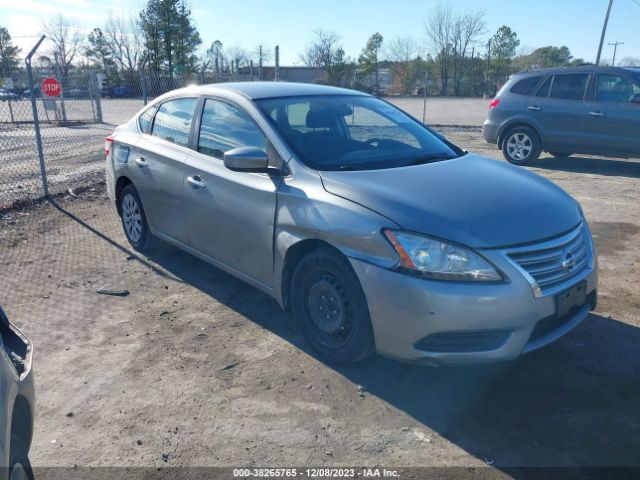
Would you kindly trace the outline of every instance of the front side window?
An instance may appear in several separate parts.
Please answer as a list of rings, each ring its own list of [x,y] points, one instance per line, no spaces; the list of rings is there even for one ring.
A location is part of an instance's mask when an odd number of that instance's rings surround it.
[[[567,74],[565,75],[555,75],[550,95],[551,98],[569,100],[583,100],[585,91],[588,82],[589,74]]]
[[[541,76],[536,76],[523,79],[519,81],[510,89],[510,93],[522,95],[530,95],[533,90],[538,83],[542,78]]]
[[[596,87],[596,100],[600,102],[611,103],[629,103],[635,95],[640,95],[640,81],[635,82],[625,76],[617,75],[603,74],[598,76]]]
[[[190,130],[194,112],[197,102],[197,98],[181,98],[164,102],[159,108],[156,114],[150,134],[181,146],[187,146],[188,144]]]
[[[254,147],[266,149],[267,140],[263,133],[248,114],[240,108],[226,102],[207,98],[203,111],[198,144],[198,151],[222,160],[225,152],[240,147]]]
[[[392,168],[455,158],[463,154],[458,148],[443,140],[402,111],[375,97],[350,95],[323,95],[279,98],[258,100],[257,104],[301,160],[310,167],[319,170],[362,170]]]

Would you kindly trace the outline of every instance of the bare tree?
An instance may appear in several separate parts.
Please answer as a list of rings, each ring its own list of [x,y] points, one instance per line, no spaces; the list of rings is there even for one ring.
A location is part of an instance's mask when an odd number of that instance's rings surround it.
[[[469,50],[477,44],[481,36],[486,33],[486,24],[484,20],[486,14],[483,9],[479,9],[474,12],[460,14],[455,16],[452,26],[452,30],[451,41],[453,45],[453,63],[454,85],[454,95],[460,95],[462,82],[466,72],[466,60]]]
[[[629,67],[640,67],[640,58],[632,57],[624,57],[618,62],[618,66]]]
[[[53,45],[50,55],[58,58],[58,62],[60,66],[63,82],[67,78],[69,71],[77,57],[82,52],[83,48],[84,35],[82,35],[81,30],[76,22],[60,14],[42,23],[42,29]]]
[[[320,29],[313,30],[314,40],[306,48],[304,52],[300,53],[299,57],[306,66],[313,67],[327,68],[331,67],[335,60],[337,51],[341,49],[340,38],[336,33],[327,31]]]
[[[393,39],[386,45],[384,54],[387,60],[392,61],[392,70],[402,94],[410,94],[418,72],[415,64],[415,60],[419,49],[416,41],[410,37],[399,37]]]
[[[448,91],[448,85],[451,65],[452,61],[454,20],[454,15],[450,5],[443,2],[439,2],[434,7],[424,22],[425,31],[430,49],[439,65],[441,81],[440,95],[446,95]]]
[[[132,72],[136,70],[142,60],[143,50],[143,39],[140,27],[135,17],[126,17],[119,15],[109,15],[104,27],[103,31],[109,45],[115,63],[120,71],[125,71]]]

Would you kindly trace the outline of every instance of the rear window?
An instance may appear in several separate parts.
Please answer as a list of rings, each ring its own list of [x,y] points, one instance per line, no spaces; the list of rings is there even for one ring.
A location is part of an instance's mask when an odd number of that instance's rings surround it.
[[[146,133],[148,132],[149,126],[152,120],[156,109],[154,105],[154,107],[149,108],[140,115],[138,119],[138,124],[141,132]]]
[[[540,76],[531,77],[525,78],[519,81],[510,89],[510,93],[522,95],[530,95],[538,82],[544,77]]]
[[[188,142],[192,118],[197,100],[196,98],[180,98],[182,99],[171,100],[164,103],[158,109],[152,128],[151,135],[158,137],[181,146],[187,146]]]
[[[565,75],[556,75],[554,78],[553,85],[551,89],[550,97],[555,99],[576,100],[581,100],[583,99],[589,76],[588,74],[569,74]]]

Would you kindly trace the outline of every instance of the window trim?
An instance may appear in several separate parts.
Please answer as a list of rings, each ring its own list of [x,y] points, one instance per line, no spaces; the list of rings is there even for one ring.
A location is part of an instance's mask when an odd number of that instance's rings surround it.
[[[263,135],[266,141],[265,144],[265,152],[269,155],[269,145],[271,142],[268,135],[251,114],[243,107],[236,102],[225,97],[209,94],[205,94],[200,97],[200,103],[196,106],[197,116],[197,121],[192,123],[193,143],[190,142],[190,147],[194,152],[207,158],[224,164],[224,160],[208,154],[198,151],[200,136],[200,134],[205,105],[207,100],[213,100],[222,102],[236,108],[247,115],[261,134]]]
[[[148,135],[153,138],[173,146],[190,149],[191,139],[195,117],[196,117],[198,107],[201,97],[197,95],[187,95],[185,96],[178,95],[165,99],[161,102],[155,104],[155,111],[153,119],[149,127]],[[183,100],[186,99],[195,99],[196,101],[190,124],[190,127],[186,146],[173,142],[169,141],[161,137],[152,135],[153,127],[155,124],[157,114],[162,106],[166,103],[177,100]]]

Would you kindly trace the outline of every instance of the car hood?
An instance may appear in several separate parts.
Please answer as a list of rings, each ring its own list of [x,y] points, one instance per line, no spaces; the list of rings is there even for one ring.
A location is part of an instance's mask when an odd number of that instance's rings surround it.
[[[328,192],[360,204],[385,216],[403,228],[478,248],[502,247],[536,241],[563,233],[580,223],[581,215],[577,202],[555,184],[521,167],[475,155],[468,154],[455,159],[420,165],[392,169],[359,171],[324,171],[320,173],[324,187]]]

